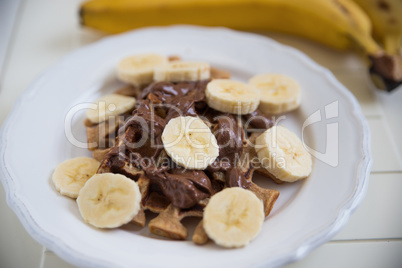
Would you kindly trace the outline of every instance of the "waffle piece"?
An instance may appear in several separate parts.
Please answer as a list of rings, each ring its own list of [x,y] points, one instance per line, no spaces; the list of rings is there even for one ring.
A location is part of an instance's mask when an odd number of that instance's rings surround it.
[[[137,182],[137,184],[139,187],[142,198],[141,203],[141,207],[139,213],[132,219],[132,223],[133,223],[141,227],[145,227],[146,223],[146,218],[145,211],[143,203],[144,201],[144,196],[145,198],[148,194],[149,190],[149,185],[150,181],[146,176],[142,175],[143,176],[140,176]]]
[[[167,209],[161,213],[148,224],[148,228],[149,228],[151,232],[157,235],[177,240],[183,240],[187,238],[188,232],[186,228],[180,222],[182,218],[179,215],[180,210],[172,205],[169,205]]]
[[[231,75],[230,72],[220,69],[213,67],[211,67],[210,70],[210,75],[211,79],[230,79]]]
[[[188,231],[186,227],[181,223],[181,220],[186,217],[202,217],[204,209],[209,199],[205,199],[198,202],[200,203],[189,209],[180,209],[170,204],[167,209],[160,213],[157,217],[153,219],[149,222],[148,227],[152,233],[161,236],[177,240],[185,240],[188,235]]]
[[[104,159],[106,155],[111,149],[112,148],[108,148],[104,149],[94,149],[92,152],[93,158],[100,162],[102,162]]]
[[[270,213],[275,203],[279,196],[279,191],[271,189],[267,189],[260,187],[254,183],[252,183],[250,187],[248,189],[254,193],[258,198],[262,200],[264,206],[264,210],[265,216],[266,218]]]
[[[196,227],[194,233],[192,237],[193,242],[198,245],[202,245],[207,243],[209,240],[209,238],[206,233],[204,228],[203,227],[203,220],[201,220]]]
[[[132,97],[133,97],[137,98],[140,94],[141,93],[141,89],[142,88],[131,85],[127,85],[119,89],[114,92],[116,94]]]
[[[87,137],[88,148],[91,152],[96,149],[105,149],[109,148],[113,146],[115,141],[119,126],[121,126],[124,122],[123,117],[116,117],[104,122],[99,124],[89,125],[88,122],[86,123],[87,127]]]
[[[267,217],[270,213],[276,201],[279,196],[279,191],[271,189],[266,189],[259,186],[252,182],[252,177],[254,172],[260,169],[255,167],[255,163],[259,163],[257,154],[254,147],[256,137],[258,137],[259,133],[253,133],[247,140],[244,147],[242,156],[240,158],[240,162],[239,164],[244,175],[247,180],[252,183],[248,189],[255,193],[257,197],[263,201],[264,207],[265,216]]]

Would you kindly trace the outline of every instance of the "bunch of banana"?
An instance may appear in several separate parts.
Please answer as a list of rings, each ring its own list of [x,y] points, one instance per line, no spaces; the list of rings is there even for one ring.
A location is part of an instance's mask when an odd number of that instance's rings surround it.
[[[390,91],[402,83],[402,61],[398,51],[401,31],[400,18],[401,0],[357,0],[369,14],[369,16],[352,0],[221,0],[151,0],[145,1],[123,0],[91,0],[82,5],[80,11],[80,17],[82,25],[90,27],[111,33],[117,33],[140,27],[157,25],[192,24],[210,26],[223,26],[243,30],[260,30],[275,31],[297,35],[308,38],[337,49],[346,50],[356,48],[371,60],[370,70],[374,77],[378,87]],[[372,37],[371,32],[372,25],[369,17],[373,18],[375,34],[381,39],[389,54],[388,55]],[[379,15],[384,9],[390,9],[387,14]],[[384,23],[385,19],[390,23]]]

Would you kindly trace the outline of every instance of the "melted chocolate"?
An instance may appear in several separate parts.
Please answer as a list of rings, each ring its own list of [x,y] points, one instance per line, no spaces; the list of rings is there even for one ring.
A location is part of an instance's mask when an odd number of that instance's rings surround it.
[[[253,128],[260,130],[265,130],[272,127],[274,123],[272,119],[268,116],[264,114],[259,110],[258,109],[253,112],[249,114],[245,115],[243,115],[244,120],[249,123],[247,124]]]
[[[146,172],[152,183],[158,184],[164,194],[171,202],[175,206],[179,208],[189,208],[197,204],[197,202],[210,196],[212,192],[212,187],[211,182],[207,175],[202,171],[178,169],[172,169],[172,170],[160,172]]]
[[[151,97],[153,102],[156,102],[167,110],[165,119],[167,124],[169,120],[178,116],[197,116],[195,104],[204,100],[205,96],[204,91],[209,80],[204,80],[206,81],[174,83],[168,82],[160,82],[154,83],[144,89],[144,90],[139,98],[145,99]]]
[[[161,136],[165,125],[165,121],[155,113],[149,100],[143,100],[145,101],[140,101],[133,113],[133,116],[127,121],[123,127],[119,129],[119,139],[118,146],[113,147],[105,157],[108,161],[102,164],[110,168],[111,172],[122,173],[117,171],[122,170],[122,169],[126,163],[130,163],[138,167],[144,168],[142,159],[149,159],[154,162],[159,155],[163,147]]]
[[[242,173],[241,169],[237,168],[231,168],[226,171],[226,185],[229,187],[241,187],[247,189],[251,186],[251,182],[247,180],[243,173]]]
[[[223,115],[215,117],[216,126],[213,132],[216,137],[219,147],[219,159],[227,162],[231,165],[234,165],[236,161],[236,157],[238,157],[242,154],[243,150],[244,133],[242,129],[239,125],[237,119],[234,115],[228,114],[223,114]]]
[[[132,117],[127,121],[124,127],[125,133],[123,141],[129,151],[133,154],[138,154],[138,157],[156,159],[163,147],[161,136],[165,125],[165,120],[156,114],[153,109],[152,104],[149,100],[139,101],[139,104],[134,112]]]

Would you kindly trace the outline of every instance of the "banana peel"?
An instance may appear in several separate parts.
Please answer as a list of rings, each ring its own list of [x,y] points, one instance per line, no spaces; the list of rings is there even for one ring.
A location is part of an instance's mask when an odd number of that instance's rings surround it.
[[[402,59],[400,54],[389,54],[372,38],[372,23],[369,17],[363,9],[351,0],[222,0],[149,0],[145,1],[123,0],[90,0],[81,5],[79,14],[82,25],[110,33],[118,33],[141,27],[152,26],[160,26],[176,24],[191,24],[207,26],[222,26],[242,30],[252,30],[275,31],[304,37],[339,50],[346,50],[355,49],[362,52],[370,61],[369,71],[374,83],[379,88],[390,92],[402,84]],[[386,45],[390,52],[392,45]],[[397,49],[392,48],[392,53]]]

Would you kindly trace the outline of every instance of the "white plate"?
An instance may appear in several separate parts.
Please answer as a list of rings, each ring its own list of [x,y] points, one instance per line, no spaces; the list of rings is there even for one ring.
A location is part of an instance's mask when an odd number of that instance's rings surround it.
[[[108,38],[71,53],[34,81],[29,88],[16,104],[1,131],[1,150],[0,157],[1,179],[7,194],[7,201],[32,237],[65,260],[75,265],[89,267],[155,267],[159,266],[192,267],[219,266],[225,267],[254,266],[277,266],[300,259],[313,249],[333,237],[347,221],[351,213],[361,201],[366,191],[371,164],[370,147],[370,132],[359,106],[352,94],[339,83],[329,71],[319,66],[299,51],[279,44],[265,37],[218,28],[177,26],[162,28],[150,28]],[[211,243],[205,246],[196,246],[190,241],[169,241],[151,235],[148,230],[130,226],[114,230],[104,231],[92,228],[81,220],[75,201],[60,195],[55,191],[50,181],[51,174],[57,164],[68,158],[90,154],[86,150],[75,147],[67,140],[64,130],[65,119],[71,108],[80,103],[90,101],[119,87],[114,74],[116,63],[124,56],[142,52],[156,52],[168,55],[179,55],[188,60],[204,60],[214,66],[228,70],[233,74],[233,78],[245,81],[255,74],[266,72],[277,72],[287,74],[300,82],[303,91],[301,108],[289,115],[281,122],[301,136],[303,123],[310,115],[323,116],[321,121],[306,126],[303,132],[306,143],[309,147],[321,152],[339,149],[337,158],[325,159],[325,154],[315,158],[313,172],[307,180],[294,184],[277,185],[261,178],[255,178],[257,183],[280,190],[281,194],[272,213],[264,223],[261,233],[249,246],[241,249],[223,249]],[[81,141],[85,141],[85,130],[82,124],[84,110],[79,110],[73,118],[72,133]]]

